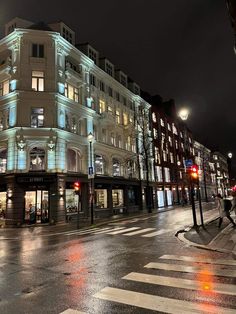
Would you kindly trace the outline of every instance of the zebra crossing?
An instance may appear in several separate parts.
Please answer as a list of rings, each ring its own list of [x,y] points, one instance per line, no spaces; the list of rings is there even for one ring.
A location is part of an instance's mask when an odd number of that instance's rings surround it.
[[[158,261],[151,262],[144,266],[142,272],[132,272],[122,277],[121,280],[127,282],[140,283],[144,285],[152,285],[152,294],[144,293],[141,291],[134,291],[126,289],[107,286],[102,289],[93,295],[94,298],[110,304],[117,303],[128,307],[130,306],[139,308],[143,310],[151,310],[164,313],[175,314],[236,314],[236,287],[234,283],[236,276],[236,261],[225,259],[215,259],[186,256],[172,255],[164,255],[159,257]],[[158,296],[159,287],[168,287],[174,289],[183,289],[181,297],[186,295],[185,290],[195,295],[201,293],[203,297],[193,301],[188,301],[166,295],[170,292],[165,292],[165,296]],[[235,298],[234,304],[234,308],[214,304],[211,297],[214,293],[216,301],[223,298]],[[76,312],[63,312],[63,314],[80,314],[84,312],[72,310]],[[193,277],[193,279],[185,278],[185,273]],[[227,278],[227,280],[223,279],[223,283],[219,282],[223,278]],[[147,269],[152,269],[152,273],[148,272]],[[138,314],[138,309],[133,311]],[[181,277],[177,275],[181,272]],[[157,273],[161,270],[161,274]],[[131,309],[129,313],[133,313]]]
[[[128,227],[123,226],[117,227],[112,226],[110,227],[101,228],[97,228],[81,231],[75,231],[66,233],[66,235],[70,236],[71,235],[82,235],[80,236],[87,235],[101,235],[103,234],[111,236],[117,236],[117,235],[129,237],[135,236],[139,236],[145,238],[151,238],[171,232],[175,233],[178,229],[178,225],[174,224],[172,229],[170,224],[167,228],[160,229],[154,228],[142,228],[138,226]]]

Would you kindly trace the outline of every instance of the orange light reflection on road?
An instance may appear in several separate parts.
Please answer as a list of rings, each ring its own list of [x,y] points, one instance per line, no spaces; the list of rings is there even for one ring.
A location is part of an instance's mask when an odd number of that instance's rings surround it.
[[[68,286],[69,290],[68,298],[72,300],[75,300],[80,295],[82,290],[85,288],[87,281],[88,269],[85,267],[86,263],[86,257],[84,252],[84,248],[82,243],[76,242],[77,243],[72,243],[67,247],[66,251],[66,255],[65,257],[67,261],[66,266],[67,264],[67,272],[71,273],[71,275],[67,277],[65,281],[67,286]]]
[[[214,287],[214,283],[213,281],[214,277],[214,273],[208,269],[204,268],[206,269],[202,269],[199,274],[198,274],[196,278],[199,283],[201,292],[205,292],[209,293],[213,291]],[[204,267],[206,267],[205,264]]]

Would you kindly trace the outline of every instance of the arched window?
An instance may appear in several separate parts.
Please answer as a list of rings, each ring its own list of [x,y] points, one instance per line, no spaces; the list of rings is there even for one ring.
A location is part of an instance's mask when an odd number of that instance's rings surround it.
[[[116,159],[113,159],[113,176],[120,176],[122,175],[121,166],[120,162]]]
[[[35,147],[30,151],[30,170],[33,171],[40,171],[45,170],[45,150],[41,148]]]
[[[103,157],[100,155],[95,155],[95,173],[98,174],[104,174],[104,170],[105,164]]]
[[[0,147],[0,173],[4,173],[6,172],[7,162],[7,149],[3,148],[1,149]]]
[[[80,155],[76,150],[72,149],[68,149],[67,152],[67,170],[71,172],[79,172],[80,170]]]

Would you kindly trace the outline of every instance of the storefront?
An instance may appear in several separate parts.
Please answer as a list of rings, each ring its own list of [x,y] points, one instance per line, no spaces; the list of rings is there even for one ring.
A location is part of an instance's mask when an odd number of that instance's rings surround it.
[[[166,194],[167,206],[172,206],[173,204],[173,197],[172,192],[170,188],[165,188]]]
[[[163,188],[158,188],[157,193],[158,207],[164,207],[165,205],[165,197]]]
[[[49,191],[47,190],[35,190],[33,191],[25,191],[25,199],[24,218],[25,222],[33,224],[38,223],[44,223],[49,222]]]
[[[0,218],[5,218],[6,210],[6,192],[0,192]]]

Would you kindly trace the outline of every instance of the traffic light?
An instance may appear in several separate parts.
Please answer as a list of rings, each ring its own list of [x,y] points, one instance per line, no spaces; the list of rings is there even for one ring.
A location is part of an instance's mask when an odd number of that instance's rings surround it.
[[[79,194],[80,190],[80,183],[81,182],[78,181],[74,182],[73,186],[75,194]]]
[[[199,175],[199,169],[197,165],[192,165],[190,169],[190,176],[194,179],[198,179]]]

